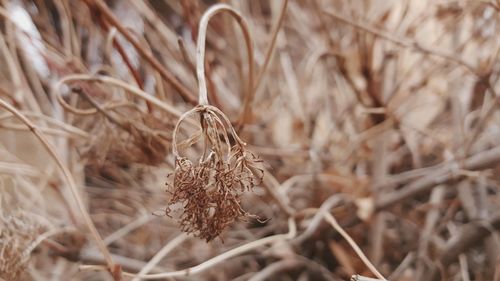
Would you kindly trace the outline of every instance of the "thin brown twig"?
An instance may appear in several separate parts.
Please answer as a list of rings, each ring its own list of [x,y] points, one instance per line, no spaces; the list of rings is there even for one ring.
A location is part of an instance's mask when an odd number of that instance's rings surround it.
[[[85,100],[90,103],[93,107],[97,109],[97,111],[103,115],[111,122],[117,125],[121,128],[125,130],[127,130],[128,129],[123,121],[117,119],[117,118],[110,114],[102,107],[92,98],[85,92],[82,89],[78,88],[73,88],[72,91],[76,93]]]
[[[42,120],[48,124],[59,127],[61,130],[81,137],[85,139],[89,137],[89,134],[85,131],[77,127],[73,126],[51,117],[44,115],[27,111],[21,111],[19,112],[29,118],[34,118],[38,120]],[[9,113],[5,113],[7,114],[0,115],[0,121],[1,121],[7,120],[15,117],[11,114]]]
[[[106,4],[101,0],[83,0],[90,7],[96,7],[102,14],[112,25],[116,27],[119,32],[134,46],[141,56],[142,56],[156,69],[165,80],[173,86],[186,101],[194,105],[196,104],[196,99],[189,89],[186,88],[174,75],[158,62],[158,61],[150,52],[146,51],[139,41],[121,24],[118,18],[114,15]]]
[[[144,82],[143,82],[141,77],[137,70],[133,66],[129,57],[125,50],[116,37],[117,36],[113,36],[111,39],[113,45],[120,55],[123,61],[132,75],[138,86],[143,90],[144,88]],[[101,19],[98,21],[101,23],[101,27],[103,28],[105,32],[109,32],[110,30],[109,24],[105,21]]]
[[[111,35],[111,40],[113,45],[120,55],[123,61],[131,74],[137,85],[141,90],[144,90],[144,82],[141,76],[138,71],[133,65],[129,57],[124,48],[120,43],[116,37],[117,36]],[[109,28],[109,24],[105,21],[104,20],[100,20],[102,26],[107,33],[111,30],[117,30],[115,29],[111,29]],[[149,112],[153,111],[152,110],[152,105],[148,102],[146,102],[147,107]]]
[[[323,219],[327,221],[349,244],[366,266],[379,278],[383,280],[386,280],[369,260],[364,254],[360,248],[350,236],[340,225],[334,217],[330,214],[330,209],[344,200],[344,196],[336,194],[331,196],[321,204],[320,208],[315,210],[315,213],[313,218],[306,229],[301,235],[297,236],[294,242],[298,244],[303,242],[307,239],[316,231]]]
[[[387,280],[376,268],[369,260],[366,256],[361,249],[345,230],[341,227],[333,216],[328,212],[324,212],[324,217],[327,222],[329,222],[332,227],[345,239],[358,256],[374,275],[378,277],[379,279],[387,281]]]
[[[278,190],[280,186],[280,184],[276,178],[266,169],[264,167],[263,172],[264,170],[264,175],[263,179],[264,187],[269,194],[276,202],[279,208],[288,216],[293,217],[296,212],[292,207],[287,204],[285,199],[283,195],[280,194]]]
[[[58,129],[47,127],[39,127],[40,131],[47,135],[64,137],[67,138],[88,138],[88,136],[86,136]],[[22,125],[13,124],[5,123],[0,123],[0,128],[17,131],[29,131],[30,129]]]
[[[267,49],[263,65],[259,70],[255,83],[254,88],[255,93],[258,89],[269,64],[276,45],[276,41],[280,30],[283,24],[288,3],[288,0],[283,0],[278,19],[274,27],[272,32],[271,41]]]
[[[183,37],[178,37],[177,43],[178,41],[179,48],[181,51],[181,53],[185,62],[188,66],[189,69],[192,73],[194,78],[195,77],[196,79],[196,68],[190,57],[188,53],[183,39],[181,38]]]
[[[95,76],[83,74],[75,74],[73,75],[69,75],[63,78],[58,82],[54,88],[56,97],[61,105],[65,108],[69,110],[73,109],[62,97],[60,90],[62,85],[74,81],[79,81],[100,82],[122,88],[123,89],[147,101],[163,110],[168,113],[175,116],[179,117],[183,114],[178,111],[175,107],[155,97],[150,95],[138,88],[130,85],[125,82],[115,78],[106,76]],[[97,112],[97,109],[90,109],[88,110],[81,110],[89,113],[93,114]]]
[[[284,0],[281,7],[280,12],[278,19],[272,33],[271,41],[266,52],[264,63],[260,69],[254,84],[253,86],[253,90],[245,96],[243,103],[243,109],[239,117],[239,126],[245,124],[252,115],[251,106],[255,95],[261,83],[275,49],[276,41],[284,20],[284,18],[288,3],[288,0]]]
[[[146,265],[141,269],[137,275],[140,276],[147,274],[169,253],[176,247],[188,239],[188,238],[187,234],[183,233],[179,234],[175,238],[170,241],[152,257]],[[140,279],[139,277],[135,277],[132,281],[139,281]]]
[[[477,125],[473,128],[471,133],[468,138],[464,141],[465,143],[464,154],[466,157],[469,153],[472,146],[475,142],[481,133],[485,128],[488,120],[498,109],[500,105],[500,96],[496,95],[496,93],[492,91],[493,95],[493,100],[489,102],[487,106],[486,112],[481,119]],[[489,82],[487,82],[489,90],[494,89]]]

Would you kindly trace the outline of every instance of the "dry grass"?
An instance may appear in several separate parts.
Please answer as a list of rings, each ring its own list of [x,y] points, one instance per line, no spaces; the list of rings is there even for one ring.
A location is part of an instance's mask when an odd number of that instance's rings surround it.
[[[476,1],[360,1],[225,1],[221,6],[209,1],[1,0],[0,11],[0,280],[138,280],[142,279],[237,280],[350,280],[368,280],[363,275],[392,280],[500,280],[499,200],[500,182],[500,39],[500,2],[494,0]]]
[[[21,279],[29,261],[32,249],[31,245],[39,234],[38,227],[39,229],[38,223],[29,216],[21,211],[18,211],[13,208],[9,210],[2,210],[2,215],[0,223],[1,228],[0,233],[0,271],[2,274],[2,278],[9,280],[17,280]],[[4,217],[4,213],[8,212],[8,215]]]

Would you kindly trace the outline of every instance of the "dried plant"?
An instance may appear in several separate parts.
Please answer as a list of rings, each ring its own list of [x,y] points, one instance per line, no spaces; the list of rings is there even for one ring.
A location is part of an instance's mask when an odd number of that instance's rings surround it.
[[[259,167],[260,159],[254,154],[246,149],[246,144],[240,139],[230,121],[224,113],[216,107],[209,105],[208,102],[204,68],[204,59],[206,30],[210,17],[221,11],[227,11],[241,20],[243,19],[239,14],[227,5],[215,5],[204,14],[200,22],[200,29],[197,44],[197,73],[199,84],[199,105],[182,115],[177,123],[173,133],[172,149],[175,159],[175,171],[169,176],[174,179],[171,183],[167,183],[171,197],[166,210],[166,215],[171,216],[174,211],[176,205],[180,204],[183,211],[179,218],[181,230],[206,240],[207,242],[219,236],[226,227],[236,220],[248,216],[249,214],[241,208],[241,197],[244,191],[249,191],[263,179],[263,170]],[[188,147],[192,146],[201,137],[203,142],[202,153],[198,160],[194,163],[186,157],[180,155],[178,151],[177,136],[182,122],[192,115],[198,115],[201,128],[201,132],[190,137],[185,142]],[[247,46],[251,46],[249,34],[245,24],[241,24],[247,42]],[[250,54],[253,49],[249,48]],[[253,83],[251,78],[249,84]]]
[[[138,163],[150,165],[156,165],[164,161],[170,139],[168,132],[171,132],[173,124],[161,120],[153,114],[142,111],[140,107],[128,102],[120,101],[111,102],[103,106],[93,97],[82,88],[78,87],[73,87],[72,92],[76,93],[86,102],[92,107],[89,109],[79,109],[70,105],[59,95],[58,100],[66,109],[75,114],[87,117],[83,121],[88,130],[92,132],[86,145],[81,151],[83,158],[87,159],[92,167],[95,163],[97,169],[104,164],[108,164],[120,166],[127,166],[132,163]],[[95,117],[94,114],[100,114],[105,118],[100,122],[88,122],[88,116]]]
[[[94,124],[90,131],[95,131],[86,146],[82,151],[83,157],[93,164],[97,161],[97,167],[102,166],[103,163],[108,163],[120,166],[129,165],[132,163],[139,163],[149,165],[156,165],[164,161],[166,155],[170,137],[164,131],[168,132],[173,129],[169,124],[165,124],[152,114],[145,114],[141,112],[127,112],[127,120],[121,121],[114,119],[114,121],[103,120],[102,124]],[[108,117],[110,113],[106,113]]]
[[[216,1],[3,0],[0,9],[0,127],[0,202],[6,197],[4,185],[22,199],[14,206],[26,211],[26,216],[15,211],[0,213],[2,280],[46,279],[53,280],[153,280],[179,278],[207,280],[327,280],[372,279],[379,273],[389,280],[500,280],[500,248],[495,234],[500,228],[499,198],[500,188],[500,79],[499,2],[490,0],[472,1],[391,0],[355,1],[227,1],[245,17],[225,6],[208,7]],[[244,221],[250,212],[274,219],[262,224]],[[176,220],[152,217],[150,212],[167,206],[167,214]],[[208,29],[197,27],[219,11],[236,18],[214,16]],[[165,170],[172,170],[167,195],[161,187],[165,182]],[[248,149],[260,156],[270,169],[262,172],[259,161]],[[75,227],[79,229],[47,239],[52,233]],[[29,222],[33,219],[48,230],[42,232]],[[204,41],[195,38],[208,33],[205,61]],[[226,243],[205,243],[223,236]],[[66,94],[79,87],[84,95]],[[186,234],[171,225],[178,220]],[[171,137],[178,121],[175,143]],[[207,64],[206,74],[200,66],[203,60]],[[170,151],[171,144],[177,148],[174,156]],[[232,125],[247,147],[233,132]]]
[[[7,280],[19,280],[21,277],[29,261],[31,253],[33,249],[32,245],[39,233],[40,227],[37,222],[24,212],[19,210],[16,210],[6,215],[0,213],[0,278]]]
[[[209,241],[216,237],[230,224],[236,219],[249,215],[241,207],[241,196],[243,192],[251,190],[262,178],[263,174],[259,166],[260,159],[245,148],[246,144],[239,138],[227,117],[218,108],[208,105],[200,105],[189,111],[180,119],[174,131],[173,151],[175,158],[175,170],[171,175],[173,179],[173,183],[168,183],[172,197],[169,202],[166,213],[170,215],[173,211],[173,206],[180,203],[184,211],[180,216],[180,225],[182,230]],[[194,163],[186,157],[179,155],[176,142],[176,136],[183,120],[192,114],[199,114],[203,141],[203,152],[198,161]],[[231,145],[229,136],[233,138],[236,144]]]

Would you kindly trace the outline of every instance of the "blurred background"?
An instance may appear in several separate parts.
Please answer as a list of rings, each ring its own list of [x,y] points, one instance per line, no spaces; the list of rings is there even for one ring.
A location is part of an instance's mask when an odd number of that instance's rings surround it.
[[[133,280],[133,273],[161,274],[158,280],[349,280],[351,275],[375,276],[337,229],[342,227],[381,274],[390,280],[500,280],[500,201],[500,81],[500,1],[490,0],[405,0],[219,1],[123,0],[0,0],[0,280]],[[205,59],[209,102],[225,113],[250,151],[263,160],[264,180],[241,198],[241,208],[253,216],[236,220],[211,242],[183,233],[176,219],[164,215],[171,196],[166,183],[174,168],[172,133],[181,114],[197,105],[198,87],[195,73],[198,24],[205,11],[216,3],[226,3],[240,13],[252,39],[250,53],[238,22],[226,13],[216,14],[208,24]],[[190,153],[203,153],[195,145]]]

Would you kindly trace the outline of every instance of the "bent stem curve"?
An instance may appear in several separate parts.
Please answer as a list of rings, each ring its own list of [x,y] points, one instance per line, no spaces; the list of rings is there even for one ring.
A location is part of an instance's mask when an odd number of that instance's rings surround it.
[[[218,13],[227,12],[234,18],[240,27],[243,33],[245,42],[247,48],[248,68],[248,79],[247,92],[244,96],[244,104],[248,103],[248,101],[253,96],[254,70],[253,60],[254,62],[253,46],[249,29],[248,24],[239,12],[226,4],[216,4],[208,9],[203,15],[200,21],[196,52],[196,71],[199,89],[199,105],[208,105],[207,88],[205,74],[205,54],[206,36],[209,20]]]

